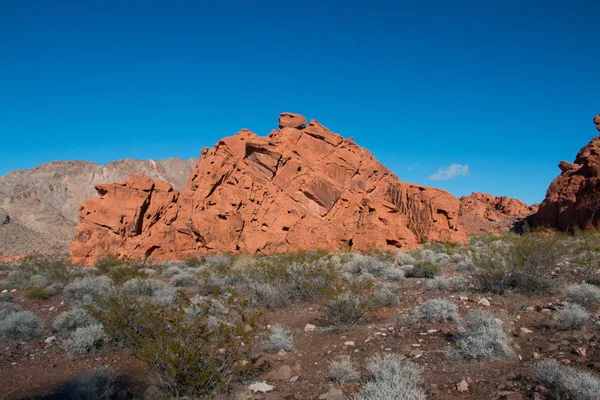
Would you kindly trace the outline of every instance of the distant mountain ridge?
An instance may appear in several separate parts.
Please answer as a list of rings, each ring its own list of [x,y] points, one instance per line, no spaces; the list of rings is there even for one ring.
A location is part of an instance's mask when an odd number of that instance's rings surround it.
[[[35,251],[66,251],[75,234],[78,221],[79,207],[86,199],[98,197],[94,185],[127,179],[130,174],[142,174],[158,180],[164,180],[179,189],[183,188],[191,172],[199,160],[191,157],[188,161],[178,158],[168,158],[162,161],[129,159],[119,160],[102,165],[87,161],[56,161],[43,164],[27,170],[14,170],[0,178],[0,255],[26,254]]]

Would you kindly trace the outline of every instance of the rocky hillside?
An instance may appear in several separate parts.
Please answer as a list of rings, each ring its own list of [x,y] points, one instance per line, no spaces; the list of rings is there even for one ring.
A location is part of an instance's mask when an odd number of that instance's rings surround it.
[[[26,254],[33,251],[48,251],[53,250],[66,251],[75,234],[78,221],[78,208],[85,200],[97,196],[94,185],[125,179],[131,174],[142,174],[169,182],[176,188],[183,188],[198,159],[185,160],[173,158],[160,162],[129,159],[112,162],[103,166],[87,161],[50,162],[28,170],[15,170],[0,178],[0,255]]]
[[[600,229],[600,214],[599,210],[600,200],[600,136],[597,136],[579,151],[573,163],[561,161],[558,166],[562,173],[550,184],[544,200],[541,204],[539,210],[532,219],[532,225],[536,227],[540,226],[563,230],[567,230],[577,227],[584,229]],[[600,132],[600,114],[592,120]]]
[[[74,261],[89,264],[108,253],[134,258],[175,259],[198,253],[232,251],[256,253],[304,249],[410,249],[427,240],[466,242],[466,236],[459,223],[459,200],[445,191],[403,182],[376,160],[371,153],[314,121],[307,123],[305,118],[296,114],[285,113],[280,116],[279,129],[262,138],[246,129],[220,141],[211,149],[203,149],[199,162],[181,193],[165,183],[138,175],[125,182],[95,186],[101,196],[83,203],[76,239],[71,247]]]
[[[530,206],[517,199],[504,196],[499,196],[495,197],[489,194],[474,192],[469,196],[464,196],[460,198],[460,219],[462,227],[468,235],[488,233],[497,233],[510,230],[516,222],[536,212],[538,208],[537,204]]]

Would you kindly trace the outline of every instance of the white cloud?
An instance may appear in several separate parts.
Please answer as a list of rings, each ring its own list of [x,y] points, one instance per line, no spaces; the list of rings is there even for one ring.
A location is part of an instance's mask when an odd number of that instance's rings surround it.
[[[469,169],[468,165],[465,165],[454,163],[449,166],[444,168],[440,168],[436,173],[428,177],[429,180],[448,180],[456,178],[460,176],[469,176]]]

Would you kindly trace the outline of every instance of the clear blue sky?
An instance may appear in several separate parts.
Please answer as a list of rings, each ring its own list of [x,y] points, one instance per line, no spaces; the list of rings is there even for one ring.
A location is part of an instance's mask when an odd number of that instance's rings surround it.
[[[0,0],[0,174],[54,160],[84,159],[103,163],[122,158],[196,157],[207,146],[246,127],[263,136],[276,126],[280,111],[300,112],[366,147],[403,180],[444,188],[457,195],[480,191],[520,198],[529,203],[541,201],[551,180],[558,174],[558,161],[573,160],[577,151],[597,133],[590,119],[600,111],[600,2],[595,0],[417,1],[254,1]],[[453,164],[468,166],[469,174],[446,180],[429,180],[438,170]]]

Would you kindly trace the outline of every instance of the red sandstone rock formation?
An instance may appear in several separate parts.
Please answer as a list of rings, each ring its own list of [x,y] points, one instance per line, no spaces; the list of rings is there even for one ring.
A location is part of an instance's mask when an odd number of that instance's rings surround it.
[[[425,240],[465,242],[467,237],[458,224],[459,200],[445,191],[402,182],[375,159],[371,153],[314,121],[307,123],[305,117],[284,112],[280,117],[279,130],[271,132],[268,137],[260,137],[247,130],[219,141],[214,148],[202,150],[200,161],[180,194],[166,183],[135,174],[126,182],[96,186],[101,198],[88,200],[82,205],[77,235],[71,246],[73,260],[78,263],[90,264],[108,253],[131,258],[160,260],[177,259],[198,253],[236,251],[253,253],[323,248],[328,249],[412,249]]]
[[[521,201],[516,199],[503,196],[494,197],[493,195],[478,192],[474,192],[469,196],[464,196],[460,198],[460,221],[463,228],[468,235],[484,233],[496,233],[509,230],[513,224],[517,219],[525,217],[537,211],[537,205],[529,206]]]
[[[547,191],[546,196],[539,209],[532,219],[532,225],[536,227],[540,226],[563,230],[567,230],[577,227],[584,229],[600,229],[600,136],[593,139],[579,151],[573,164],[562,160],[558,165],[562,173],[551,183]],[[600,114],[592,120],[600,132]]]

